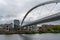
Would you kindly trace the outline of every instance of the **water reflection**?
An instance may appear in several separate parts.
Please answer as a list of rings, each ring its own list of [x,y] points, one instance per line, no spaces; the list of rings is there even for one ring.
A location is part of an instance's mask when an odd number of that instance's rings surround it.
[[[32,40],[32,38],[26,35],[22,34],[23,35],[19,35],[24,39],[22,40]]]
[[[45,33],[47,34],[20,34],[8,35],[0,35],[0,40],[60,40],[60,34],[53,34],[47,33],[49,34]]]
[[[23,39],[24,40],[60,40],[60,34],[52,34],[48,33],[50,34],[30,34],[32,35],[24,34],[20,35]]]

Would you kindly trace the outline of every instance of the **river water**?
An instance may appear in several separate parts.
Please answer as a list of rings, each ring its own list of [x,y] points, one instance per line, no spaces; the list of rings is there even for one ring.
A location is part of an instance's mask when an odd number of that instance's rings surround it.
[[[7,35],[0,35],[0,40],[60,40],[60,34],[54,34],[50,33],[46,33],[44,34],[19,34]]]

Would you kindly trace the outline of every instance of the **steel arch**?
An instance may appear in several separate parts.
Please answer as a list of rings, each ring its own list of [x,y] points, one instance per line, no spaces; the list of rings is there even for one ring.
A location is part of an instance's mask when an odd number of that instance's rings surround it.
[[[41,3],[39,4],[30,9],[25,15],[22,20],[21,25],[21,27],[25,19],[30,12],[36,8],[37,8],[44,5],[54,3],[60,3],[56,1],[47,1],[49,2]]]

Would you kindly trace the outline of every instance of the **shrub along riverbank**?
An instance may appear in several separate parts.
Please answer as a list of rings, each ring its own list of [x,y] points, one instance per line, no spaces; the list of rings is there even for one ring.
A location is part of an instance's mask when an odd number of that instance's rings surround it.
[[[60,33],[60,25],[55,25],[52,27],[46,28],[46,27],[41,30],[40,29],[37,31],[13,31],[11,32],[3,30],[0,31],[0,34],[31,34],[42,33]]]
[[[37,32],[33,31],[24,31],[21,33],[26,34],[31,34],[42,33],[60,33],[60,25],[53,25],[52,27],[44,28],[41,30],[43,31],[39,30]]]
[[[40,33],[60,33],[60,25],[54,25],[52,28],[44,29],[41,31],[38,32]]]

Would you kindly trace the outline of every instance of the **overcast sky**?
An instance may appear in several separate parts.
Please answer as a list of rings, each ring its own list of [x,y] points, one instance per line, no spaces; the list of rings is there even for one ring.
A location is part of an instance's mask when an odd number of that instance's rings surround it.
[[[2,23],[6,23],[10,22],[15,19],[19,19],[21,21],[26,13],[27,13],[28,10],[35,6],[39,4],[47,1],[52,1],[50,0],[0,0],[0,25]],[[54,4],[51,4],[43,6],[37,8],[31,12],[30,13],[26,19],[25,22],[30,21],[32,21],[45,17],[56,13],[60,11],[60,7],[59,9],[60,5],[60,3],[56,4],[57,3],[52,3]],[[60,0],[58,0],[58,1],[59,1]],[[32,20],[32,19],[33,19],[34,20]]]

